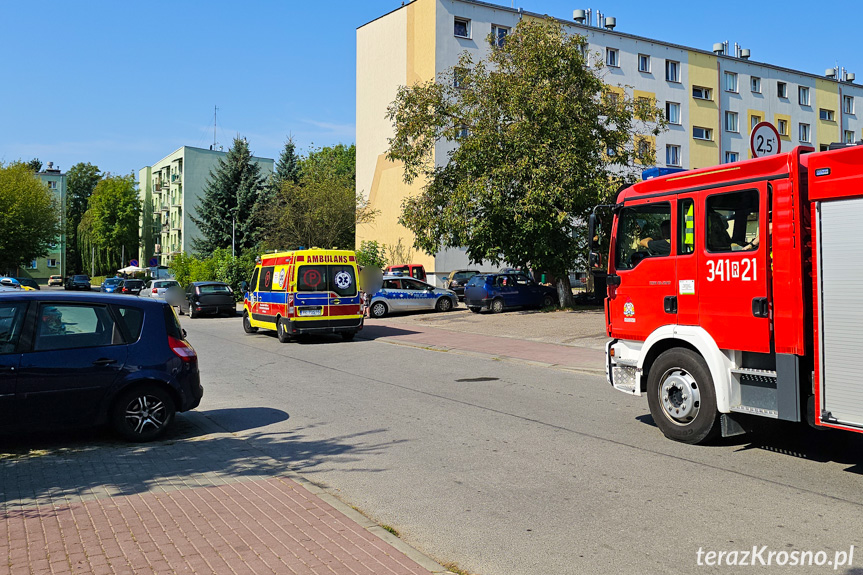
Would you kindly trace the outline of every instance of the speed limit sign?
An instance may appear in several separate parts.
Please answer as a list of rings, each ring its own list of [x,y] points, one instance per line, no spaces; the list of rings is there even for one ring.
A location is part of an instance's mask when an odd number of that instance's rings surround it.
[[[778,131],[770,122],[760,122],[752,129],[750,137],[750,149],[753,158],[763,157],[773,155],[780,153],[780,140]]]

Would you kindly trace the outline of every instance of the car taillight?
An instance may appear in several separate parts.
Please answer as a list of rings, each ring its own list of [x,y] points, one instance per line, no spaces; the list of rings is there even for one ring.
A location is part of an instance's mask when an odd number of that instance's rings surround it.
[[[156,287],[152,288],[152,293],[154,294],[158,293],[158,288],[154,288]]]
[[[197,361],[197,355],[193,347],[183,340],[170,336],[168,336],[169,345],[172,351],[185,363],[193,363]]]

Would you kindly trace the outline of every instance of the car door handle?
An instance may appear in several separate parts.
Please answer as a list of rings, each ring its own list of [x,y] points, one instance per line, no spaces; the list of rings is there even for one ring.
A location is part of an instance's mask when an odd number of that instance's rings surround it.
[[[116,359],[105,358],[101,358],[94,361],[93,364],[95,366],[109,365],[111,364],[118,363]]]
[[[678,301],[676,296],[666,296],[664,299],[664,311],[670,314],[674,314],[678,313]]]

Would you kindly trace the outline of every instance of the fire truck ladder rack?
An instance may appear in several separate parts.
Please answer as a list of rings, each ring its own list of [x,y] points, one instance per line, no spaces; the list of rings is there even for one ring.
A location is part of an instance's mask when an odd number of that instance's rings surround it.
[[[748,368],[734,368],[731,372],[735,384],[732,391],[732,402],[731,411],[756,415],[773,418],[779,418],[779,412],[777,402],[777,372],[773,370],[768,370]]]

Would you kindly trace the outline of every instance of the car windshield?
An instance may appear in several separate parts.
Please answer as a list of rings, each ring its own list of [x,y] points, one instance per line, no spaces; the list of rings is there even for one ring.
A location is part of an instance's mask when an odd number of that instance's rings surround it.
[[[121,282],[123,280],[119,278],[107,278],[104,283],[107,285],[115,285]]]
[[[79,281],[89,281],[89,276],[85,275],[75,275],[72,280]]]
[[[484,284],[487,276],[475,275],[471,279],[468,283],[468,287],[473,287],[478,286]]]
[[[142,287],[143,285],[143,281],[141,280],[126,280],[124,285],[127,287],[136,288]]]
[[[153,284],[153,287],[158,288],[165,288],[172,287],[176,286],[179,287],[179,283],[176,281],[158,281]]]

